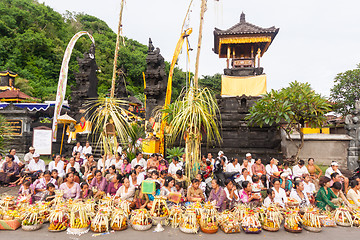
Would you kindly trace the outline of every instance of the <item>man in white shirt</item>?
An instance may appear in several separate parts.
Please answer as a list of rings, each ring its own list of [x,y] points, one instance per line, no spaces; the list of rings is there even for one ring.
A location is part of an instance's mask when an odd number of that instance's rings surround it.
[[[80,143],[81,142],[77,142],[73,149],[72,156],[75,157],[76,153],[79,152],[80,152],[80,155],[82,155],[82,151],[83,149]]]
[[[136,158],[134,158],[131,162],[131,168],[134,169],[136,165],[140,165],[145,171],[147,167],[147,163],[146,160],[141,157],[143,157],[142,153],[138,152],[136,154]]]
[[[176,156],[172,158],[172,162],[170,164],[168,169],[168,173],[174,176],[176,175],[176,171],[178,170],[182,170],[182,166],[179,161],[178,156],[177,158]]]
[[[247,153],[246,155],[246,159],[247,159],[251,167],[255,162],[255,159],[253,159],[251,153]]]
[[[347,177],[343,176],[339,169],[339,166],[337,162],[335,161],[333,161],[330,166],[325,172],[325,176],[331,179],[331,174],[335,173],[335,172],[339,174],[339,178],[340,177],[342,182],[344,182],[345,188],[346,190],[348,187],[349,183],[349,179]]]
[[[26,168],[30,162],[33,158],[33,154],[35,153],[35,147],[34,149],[31,145],[31,147],[29,147],[29,152],[25,154],[24,158],[25,166]]]
[[[270,162],[270,164],[266,165],[265,169],[266,171],[266,173],[268,180],[269,181],[274,178],[280,177],[279,176],[279,172],[277,167],[278,161],[277,159],[273,158],[272,158]]]
[[[86,144],[82,149],[82,155],[86,156],[86,154],[92,154],[92,147],[90,145],[89,141],[87,141]]]
[[[230,172],[228,173],[235,172],[239,172],[237,173],[241,174],[241,168],[237,158],[232,158],[228,164],[227,165],[225,169],[225,172]]]
[[[28,168],[27,170],[31,172],[29,173],[33,173],[39,171],[45,172],[45,163],[44,161],[40,159],[40,155],[36,153],[34,153],[33,158],[33,160],[31,160],[28,166]]]
[[[49,165],[48,170],[51,171],[54,169],[57,169],[58,173],[59,178],[60,177],[64,177],[65,175],[64,167],[64,163],[65,162],[61,161],[61,157],[58,153],[55,158],[54,161],[50,162]]]
[[[227,157],[225,156],[223,151],[219,151],[218,153],[218,157],[219,159],[224,158],[224,161],[225,169],[226,167],[229,162]]]
[[[294,166],[292,171],[293,173],[293,178],[297,177],[301,177],[300,178],[304,175],[302,174],[309,174],[308,169],[306,168],[304,160],[299,160],[297,165]]]

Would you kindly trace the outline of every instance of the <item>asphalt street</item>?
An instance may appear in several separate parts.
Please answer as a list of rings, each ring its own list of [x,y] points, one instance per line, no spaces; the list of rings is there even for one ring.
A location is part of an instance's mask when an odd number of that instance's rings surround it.
[[[300,239],[333,240],[354,239],[358,239],[360,234],[360,229],[356,228],[347,228],[343,227],[329,228],[324,228],[322,232],[318,233],[311,233],[304,230],[302,233],[296,234],[286,232],[282,229],[277,232],[268,232],[264,231],[259,234],[247,234],[243,232],[234,234],[225,234],[220,230],[215,234],[206,234],[201,232],[197,234],[187,234],[183,233],[178,229],[174,229],[166,226],[164,232],[154,232],[155,226],[151,229],[147,231],[135,231],[130,227],[123,231],[110,233],[110,234],[95,237],[91,231],[81,236],[70,235],[65,232],[67,231],[54,233],[47,230],[48,226],[47,222],[40,230],[30,232],[24,231],[20,228],[15,231],[4,230],[0,232],[0,239],[5,240],[13,240],[36,239],[40,240],[45,239],[80,240],[90,239],[107,240],[120,239],[133,240],[159,240],[172,239],[181,240],[198,239],[215,240],[222,239],[222,240],[238,238],[253,240],[251,239],[287,240],[291,238],[293,240]]]

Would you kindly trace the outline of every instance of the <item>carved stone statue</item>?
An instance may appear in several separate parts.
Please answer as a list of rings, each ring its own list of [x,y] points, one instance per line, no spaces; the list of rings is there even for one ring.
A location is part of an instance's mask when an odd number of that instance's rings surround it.
[[[83,114],[86,109],[85,104],[86,100],[98,97],[97,91],[98,79],[96,75],[96,72],[98,68],[95,58],[95,46],[96,45],[92,44],[89,51],[85,53],[83,58],[77,58],[79,66],[79,72],[75,74],[76,85],[72,86],[71,100],[69,103],[72,114],[78,122],[83,115]]]
[[[146,105],[146,118],[147,120],[151,117],[152,111],[156,106],[160,106],[164,105],[166,95],[167,81],[167,75],[165,71],[165,64],[164,59],[160,53],[160,49],[153,46],[151,39],[149,39],[148,54],[146,60],[147,66],[145,74],[146,84],[146,88],[144,92],[147,98]]]

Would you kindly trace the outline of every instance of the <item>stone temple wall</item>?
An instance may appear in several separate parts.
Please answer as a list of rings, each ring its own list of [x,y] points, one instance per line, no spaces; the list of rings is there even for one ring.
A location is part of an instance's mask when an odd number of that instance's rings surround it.
[[[244,96],[230,97],[225,97],[217,96],[221,117],[222,126],[221,127],[221,133],[223,141],[221,145],[217,144],[213,144],[213,146],[208,146],[204,142],[202,149],[203,155],[210,151],[215,156],[217,156],[218,151],[222,150],[228,158],[231,157],[238,157],[240,161],[245,158],[245,154],[249,152],[252,153],[253,157],[261,157],[266,162],[272,157],[282,159],[281,148],[281,138],[280,131],[275,127],[269,127],[265,126],[262,128],[254,126],[255,127],[249,127],[245,118],[249,112],[249,108],[261,97]]]

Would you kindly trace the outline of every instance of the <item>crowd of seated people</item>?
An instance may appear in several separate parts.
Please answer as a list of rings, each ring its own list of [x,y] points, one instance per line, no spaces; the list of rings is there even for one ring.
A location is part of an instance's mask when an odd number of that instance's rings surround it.
[[[125,152],[117,152],[115,156],[111,154],[104,155],[96,161],[91,151],[91,147],[88,143],[83,147],[77,142],[71,157],[56,155],[47,167],[34,148],[30,147],[23,160],[16,156],[16,150],[12,149],[6,156],[0,155],[0,184],[9,187],[20,185],[19,198],[25,198],[31,203],[42,200],[49,201],[54,199],[56,190],[62,190],[64,199],[83,199],[94,198],[99,199],[106,195],[112,196],[116,199],[129,201],[132,208],[151,208],[154,197],[160,195],[165,197],[169,206],[173,204],[185,204],[197,201],[211,201],[216,205],[219,211],[232,208],[240,202],[257,206],[275,204],[282,208],[288,204],[289,198],[297,201],[302,208],[313,204],[323,210],[333,210],[344,204],[350,208],[356,208],[360,206],[360,178],[354,177],[350,180],[341,174],[338,162],[332,162],[324,176],[321,169],[316,165],[314,158],[309,158],[306,165],[304,160],[300,160],[291,168],[285,160],[281,165],[274,157],[265,166],[261,158],[253,158],[249,152],[244,159],[235,158],[227,159],[221,150],[215,160],[210,152],[207,156],[202,156],[201,161],[196,168],[197,174],[191,179],[187,179],[185,172],[186,163],[185,156],[166,159],[160,154],[152,154],[146,160],[141,152],[137,153],[134,159],[129,159]],[[154,182],[155,191],[151,193],[143,193],[141,187],[144,180]],[[177,200],[172,199],[174,195],[179,196]]]

